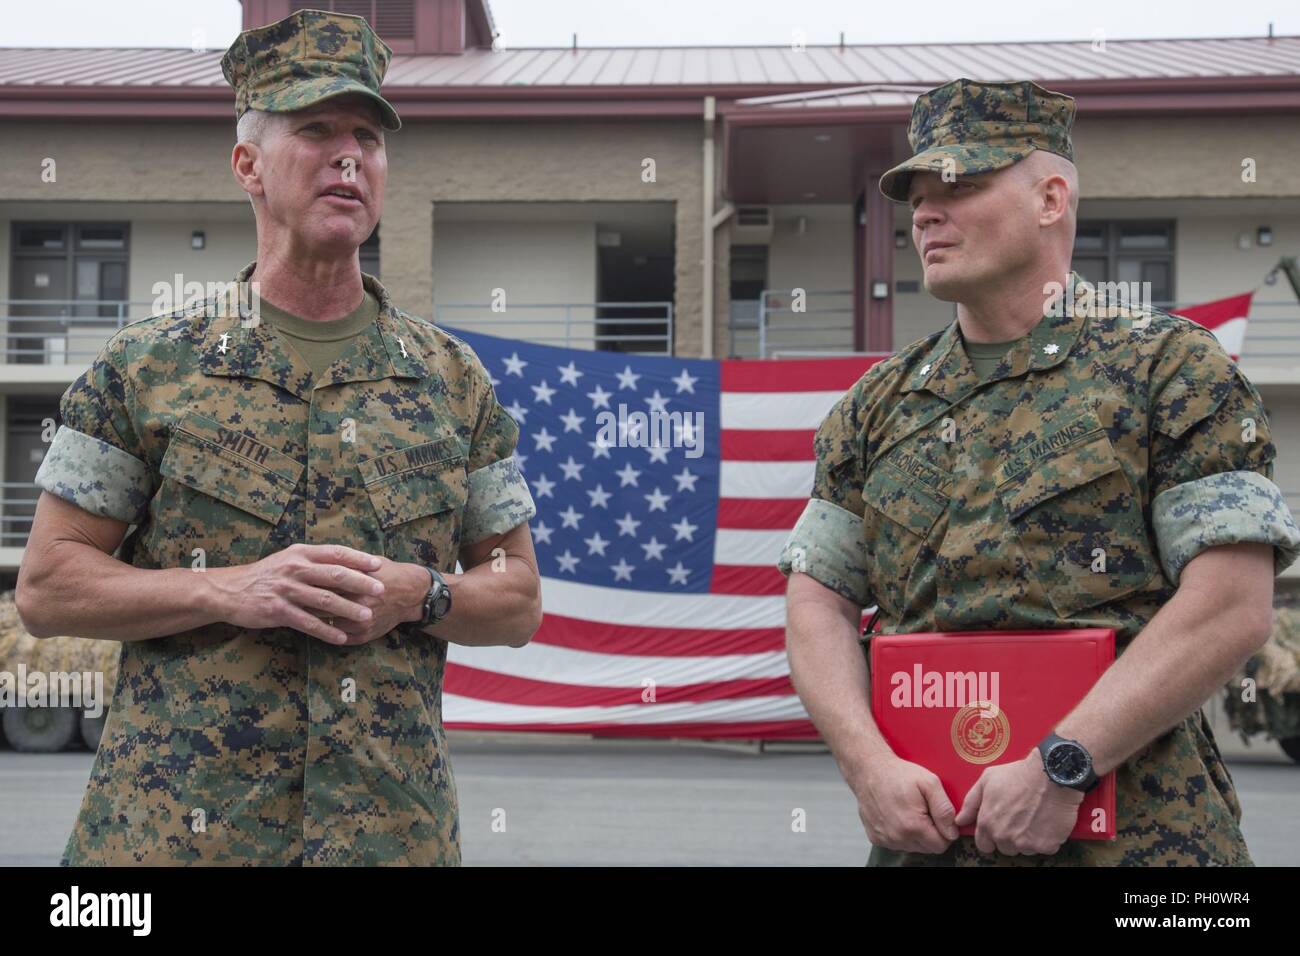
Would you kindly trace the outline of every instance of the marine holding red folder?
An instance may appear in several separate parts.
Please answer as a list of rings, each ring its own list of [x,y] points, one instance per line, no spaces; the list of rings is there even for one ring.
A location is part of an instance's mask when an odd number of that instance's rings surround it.
[[[1201,706],[1269,636],[1273,578],[1300,554],[1300,531],[1271,476],[1276,453],[1260,396],[1206,329],[1143,304],[1107,302],[1071,265],[1079,188],[1070,135],[1075,102],[1030,82],[982,83],[961,79],[918,96],[908,132],[914,155],[883,174],[880,192],[908,206],[927,293],[957,306],[954,322],[875,365],[839,400],[816,432],[813,493],[780,558],[788,576],[787,647],[795,686],[857,799],[873,865],[1250,865],[1236,792]],[[890,242],[893,225],[888,209],[868,200],[867,245]],[[863,610],[872,608],[875,626],[860,636]],[[1118,159],[1098,150],[1088,157],[1094,167]]]

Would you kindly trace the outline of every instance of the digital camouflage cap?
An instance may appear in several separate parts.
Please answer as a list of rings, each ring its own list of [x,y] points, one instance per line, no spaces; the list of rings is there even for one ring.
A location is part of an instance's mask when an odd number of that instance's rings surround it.
[[[920,94],[914,105],[907,137],[915,155],[883,174],[878,187],[884,195],[895,202],[906,202],[913,173],[930,172],[953,175],[986,173],[1012,165],[1036,150],[1043,150],[1074,160],[1070,132],[1075,114],[1074,98],[1048,90],[1029,80],[988,84],[962,78]]]
[[[392,50],[377,36],[363,17],[304,9],[274,23],[241,33],[222,58],[223,75],[236,92],[236,116],[242,116],[249,108],[270,112],[288,112],[303,109],[327,99],[352,92],[371,98],[381,110],[383,127],[388,130],[400,130],[401,122],[394,108],[377,92],[392,58]]]

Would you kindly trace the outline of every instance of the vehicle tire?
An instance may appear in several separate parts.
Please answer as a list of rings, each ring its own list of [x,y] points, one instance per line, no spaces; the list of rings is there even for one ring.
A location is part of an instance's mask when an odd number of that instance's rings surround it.
[[[17,752],[59,752],[66,748],[77,736],[78,716],[76,709],[67,707],[9,707],[4,709],[3,728],[10,745]]]
[[[102,714],[98,717],[88,717],[83,713],[79,719],[79,727],[81,739],[89,750],[93,753],[97,751],[106,722],[107,714]]]
[[[1295,737],[1282,738],[1278,741],[1283,751],[1296,763],[1300,763],[1300,736],[1293,736]]]

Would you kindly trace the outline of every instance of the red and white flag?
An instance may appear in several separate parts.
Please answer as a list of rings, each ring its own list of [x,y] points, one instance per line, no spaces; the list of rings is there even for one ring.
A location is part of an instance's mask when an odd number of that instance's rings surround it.
[[[1196,305],[1181,307],[1173,313],[1189,319],[1212,331],[1224,349],[1235,362],[1241,355],[1248,316],[1254,292],[1250,292]]]

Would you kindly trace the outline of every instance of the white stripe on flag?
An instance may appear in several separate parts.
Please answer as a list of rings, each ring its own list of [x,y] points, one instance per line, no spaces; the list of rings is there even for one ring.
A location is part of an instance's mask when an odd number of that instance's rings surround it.
[[[807,720],[807,716],[797,696],[791,695],[679,703],[629,704],[606,707],[596,706],[568,707],[537,705],[517,705],[492,702],[445,693],[443,697],[444,721],[448,723],[583,723],[634,725],[711,721],[732,722]]]
[[[669,686],[731,680],[777,678],[788,675],[788,664],[784,650],[749,654],[693,657],[645,656],[597,653],[544,644],[530,643],[522,647],[449,645],[449,660],[455,663],[504,675],[563,684],[613,688],[641,688],[645,679],[651,679],[658,685]]]
[[[1211,330],[1225,351],[1231,356],[1241,356],[1247,325],[1247,318],[1232,318],[1211,329]]]
[[[652,592],[591,585],[545,576],[541,586],[544,611],[568,617],[620,626],[708,629],[741,629],[783,627],[785,622],[784,597]]]
[[[715,563],[723,565],[762,566],[775,566],[789,534],[789,530],[757,530],[717,529],[715,541]]]
[[[820,392],[722,392],[720,398],[721,429],[771,430],[784,429],[815,429],[846,392],[841,390]]]
[[[720,496],[724,498],[773,499],[808,498],[811,494],[815,471],[814,461],[781,461],[775,462],[733,461],[723,460],[720,464]]]

